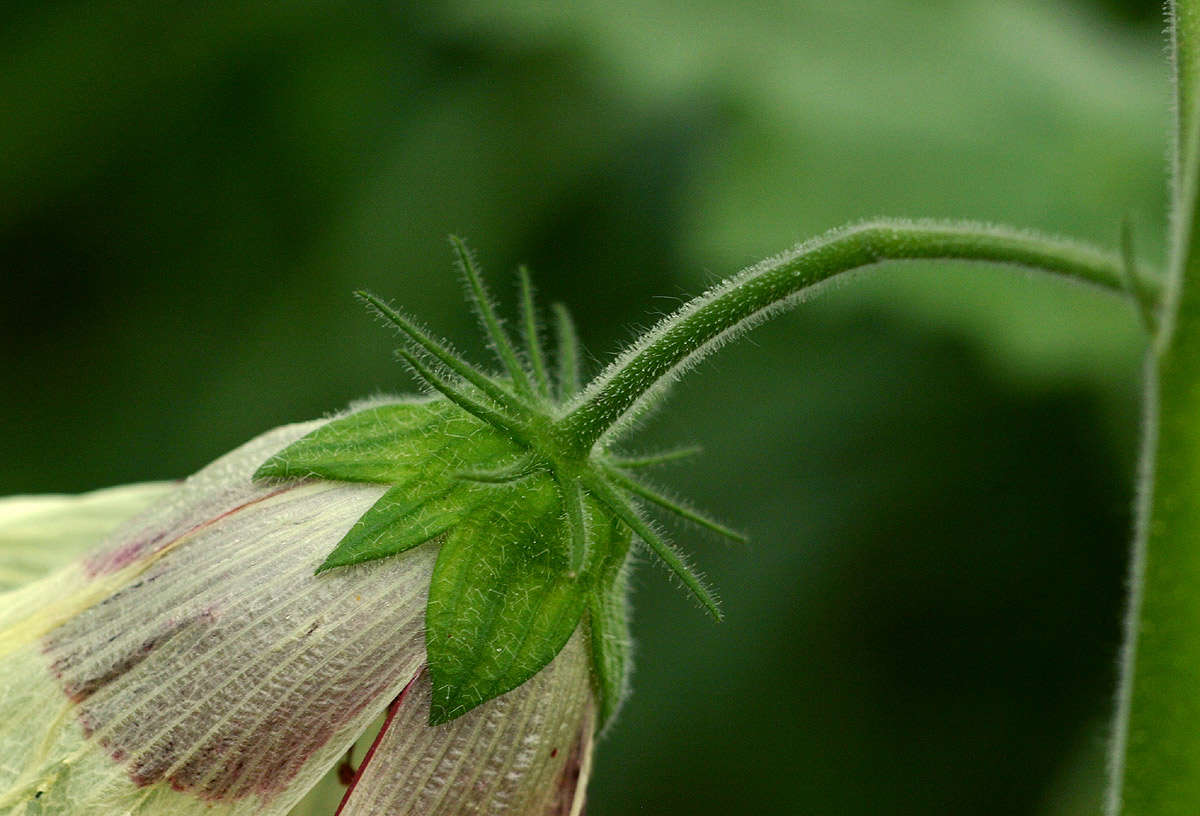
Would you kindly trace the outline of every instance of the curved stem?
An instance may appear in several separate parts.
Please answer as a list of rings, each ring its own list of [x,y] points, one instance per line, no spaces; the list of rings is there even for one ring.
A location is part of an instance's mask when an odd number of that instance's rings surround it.
[[[591,382],[559,424],[565,438],[571,440],[584,455],[606,434],[633,414],[685,366],[695,362],[727,340],[797,301],[812,287],[839,274],[891,260],[958,260],[997,263],[1040,270],[1102,287],[1116,294],[1128,294],[1124,279],[1127,272],[1120,257],[1080,244],[1027,232],[970,223],[877,221],[834,231],[748,269],[701,295],[661,322]],[[1148,290],[1158,290],[1158,281],[1146,278],[1139,283]]]

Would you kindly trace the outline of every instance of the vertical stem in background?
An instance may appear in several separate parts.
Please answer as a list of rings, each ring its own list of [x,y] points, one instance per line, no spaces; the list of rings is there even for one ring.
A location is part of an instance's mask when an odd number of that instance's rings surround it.
[[[1177,119],[1173,179],[1169,271],[1158,335],[1147,360],[1145,427],[1138,516],[1122,677],[1112,756],[1112,776],[1108,806],[1109,816],[1192,816],[1200,811],[1200,255],[1195,244],[1198,128],[1197,90],[1200,67],[1200,0],[1176,0],[1171,7]]]

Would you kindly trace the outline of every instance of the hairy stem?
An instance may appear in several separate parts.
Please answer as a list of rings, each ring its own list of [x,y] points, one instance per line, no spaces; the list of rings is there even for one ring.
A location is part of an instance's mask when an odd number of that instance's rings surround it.
[[[1146,363],[1145,422],[1128,614],[1117,712],[1113,732],[1107,813],[1111,816],[1184,816],[1200,809],[1200,251],[1196,245],[1197,192],[1200,164],[1200,0],[1178,0],[1170,6],[1178,116],[1172,197],[1170,257],[1157,338]]]
[[[1127,296],[1126,269],[1120,257],[1076,243],[1020,231],[967,223],[880,221],[837,230],[748,269],[697,298],[661,322],[590,384],[559,423],[564,436],[584,455],[611,430],[633,414],[684,368],[732,337],[797,301],[811,288],[839,274],[892,260],[958,260],[994,263],[1047,271]],[[1158,291],[1158,282],[1148,279],[1138,282],[1147,290]]]

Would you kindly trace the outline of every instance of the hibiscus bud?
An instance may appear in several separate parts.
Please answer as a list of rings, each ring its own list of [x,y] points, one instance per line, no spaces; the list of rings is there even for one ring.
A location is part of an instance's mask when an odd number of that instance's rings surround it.
[[[425,664],[424,615],[437,544],[321,575],[314,573],[331,548],[385,490],[379,486],[322,481],[276,486],[250,480],[265,458],[324,423],[278,428],[213,463],[108,536],[102,547],[53,574],[0,598],[0,812],[66,813],[285,814],[341,758],[385,707],[388,719],[355,777],[340,812],[347,814],[456,813],[477,809],[506,813],[569,813],[583,790],[579,780],[590,754],[594,704],[582,634],[574,636],[550,666],[530,682],[443,726],[429,726],[430,684]],[[6,555],[39,535],[27,499],[0,503],[0,536]],[[97,497],[58,501],[48,525],[60,529],[75,515],[97,515]]]
[[[610,721],[624,696],[629,668],[625,568],[634,534],[717,619],[717,600],[686,560],[642,515],[642,499],[711,531],[740,540],[738,534],[648,487],[632,472],[677,456],[619,456],[607,434],[639,409],[677,362],[706,344],[669,346],[663,359],[643,342],[579,394],[579,354],[566,310],[557,310],[560,345],[555,381],[543,353],[528,276],[521,274],[524,352],[518,352],[501,324],[465,246],[454,243],[474,306],[508,376],[487,375],[375,296],[362,297],[407,339],[399,354],[433,393],[429,397],[367,403],[329,421],[287,426],[260,436],[167,492],[73,563],[0,599],[0,813],[85,814],[284,814],[334,772],[348,783],[338,814],[578,814],[582,808],[594,732]],[[116,493],[65,503],[52,531],[29,531],[29,499],[8,503],[8,517],[28,525],[8,530],[9,556],[48,536],[67,536],[62,523],[87,502],[118,506]],[[387,716],[357,769],[342,760],[384,710]]]

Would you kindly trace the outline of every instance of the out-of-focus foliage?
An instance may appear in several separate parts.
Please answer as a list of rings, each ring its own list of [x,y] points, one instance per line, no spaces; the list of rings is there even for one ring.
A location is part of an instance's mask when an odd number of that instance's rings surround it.
[[[348,296],[364,286],[391,296],[478,355],[444,238],[451,230],[470,238],[506,296],[508,269],[528,261],[545,296],[569,303],[596,358],[706,283],[827,227],[868,215],[953,216],[1027,224],[1112,245],[1126,214],[1150,248],[1162,229],[1168,92],[1156,5],[1022,0],[534,3],[161,3],[81,0],[9,7],[0,34],[0,344],[2,492],[64,491],[184,475],[266,428],[321,414],[374,391],[413,388],[387,356],[391,343]],[[1114,663],[1137,426],[1136,387],[1142,341],[1130,309],[1090,292],[989,270],[912,266],[864,276],[765,328],[692,374],[641,436],[646,445],[699,440],[707,455],[660,478],[754,536],[748,553],[678,530],[723,592],[729,621],[716,627],[653,576],[635,578],[639,658],[634,695],[599,750],[591,813],[1094,813]]]

